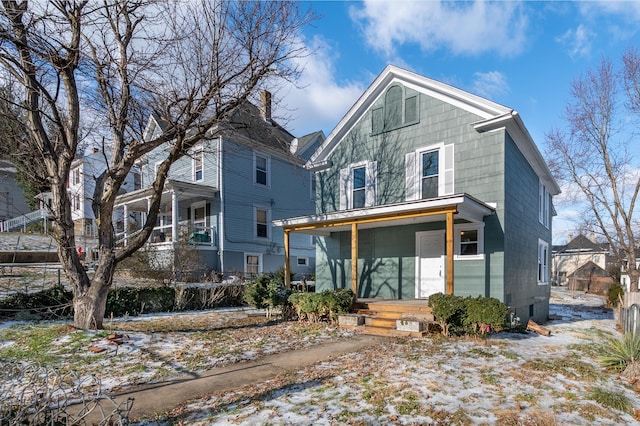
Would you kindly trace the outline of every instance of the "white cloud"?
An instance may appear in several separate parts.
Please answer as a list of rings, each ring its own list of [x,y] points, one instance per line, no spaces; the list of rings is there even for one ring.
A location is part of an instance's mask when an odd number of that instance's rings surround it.
[[[446,49],[456,54],[476,55],[493,51],[502,56],[518,55],[525,47],[528,20],[523,11],[522,2],[485,2],[481,1],[467,2],[404,1],[398,2],[366,0],[361,8],[355,6],[351,8],[351,18],[361,25],[368,44],[373,48],[380,51],[389,58],[396,56],[396,47],[403,44],[415,44],[425,51]]]
[[[334,57],[330,54],[338,49],[333,49],[322,39],[317,37],[309,43],[309,49],[314,53],[305,59],[304,68],[301,77],[297,84],[299,88],[289,86],[278,94],[282,99],[281,104],[288,109],[279,113],[290,116],[291,122],[285,127],[297,136],[301,136],[322,129],[327,135],[335,126],[357,100],[366,88],[361,82],[340,82],[335,80]]]
[[[566,46],[570,57],[574,58],[578,56],[588,56],[591,52],[593,39],[595,38],[596,34],[590,30],[585,26],[581,24],[575,30],[570,29],[561,36],[556,38],[556,41]]]
[[[472,86],[472,91],[478,95],[490,99],[495,99],[500,97],[509,93],[510,90],[505,75],[498,71],[492,71],[484,73],[478,72],[474,74],[475,79]]]

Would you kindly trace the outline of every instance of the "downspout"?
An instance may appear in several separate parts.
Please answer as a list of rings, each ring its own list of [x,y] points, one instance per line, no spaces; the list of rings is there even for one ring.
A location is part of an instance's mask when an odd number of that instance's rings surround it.
[[[223,137],[219,136],[218,159],[218,185],[220,204],[219,225],[218,236],[219,240],[218,245],[218,249],[221,273],[224,274],[225,271],[224,266],[224,242],[225,238],[224,223],[224,206],[223,175]]]

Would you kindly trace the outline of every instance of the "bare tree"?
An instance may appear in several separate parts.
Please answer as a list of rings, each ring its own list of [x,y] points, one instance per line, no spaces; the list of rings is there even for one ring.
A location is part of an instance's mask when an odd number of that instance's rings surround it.
[[[3,0],[0,15],[0,62],[8,75],[22,85],[23,107],[30,134],[25,143],[35,148],[38,157],[33,159],[46,179],[52,195],[53,235],[59,245],[58,255],[74,291],[74,326],[81,328],[102,328],[107,296],[116,265],[142,247],[155,226],[162,188],[171,165],[206,135],[210,128],[226,120],[236,108],[253,97],[261,88],[297,79],[301,60],[307,53],[300,42],[299,32],[313,17],[310,11],[301,11],[294,2],[196,1],[128,0],[96,2],[85,0],[53,0],[46,2]],[[77,251],[69,198],[66,187],[71,165],[86,139],[99,146],[108,165],[93,201],[99,240],[97,268],[92,278],[87,275]],[[161,146],[166,150],[166,159],[159,165],[147,218],[142,230],[123,247],[116,247],[113,225],[113,214],[116,197],[136,160]],[[165,123],[163,135],[150,140],[143,140],[144,124],[152,111]]]
[[[570,94],[571,100],[567,103],[565,117],[567,130],[553,129],[546,136],[549,151],[547,158],[552,159],[554,173],[559,181],[577,189],[577,205],[585,204],[584,218],[589,230],[605,237],[610,244],[611,250],[619,264],[627,264],[631,292],[637,292],[640,273],[635,262],[638,251],[637,240],[639,236],[640,224],[634,217],[634,211],[640,188],[640,165],[631,153],[637,153],[638,122],[640,109],[640,58],[635,50],[627,50],[618,69],[611,61],[603,59],[598,67],[587,71],[585,75],[572,82]]]

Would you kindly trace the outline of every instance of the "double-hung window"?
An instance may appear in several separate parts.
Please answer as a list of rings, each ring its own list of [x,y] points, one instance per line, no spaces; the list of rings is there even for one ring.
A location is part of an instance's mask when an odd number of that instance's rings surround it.
[[[203,152],[202,148],[198,148],[193,157],[192,165],[193,173],[193,181],[195,182],[203,180]]]
[[[340,210],[361,208],[374,206],[376,202],[376,191],[377,165],[376,161],[370,162],[364,162],[356,163],[340,170]]]
[[[421,199],[437,198],[439,191],[439,150],[433,150],[421,154],[422,161],[421,162]]]
[[[264,156],[254,153],[254,182],[260,185],[269,186],[269,170],[270,162],[268,157]]]
[[[542,240],[538,240],[538,275],[537,279],[539,284],[547,284],[549,276],[549,267],[548,269],[549,262],[549,258],[548,243]]]
[[[361,208],[365,206],[366,190],[366,169],[365,165],[360,167],[354,168],[352,170],[352,180],[353,184],[352,191],[352,199],[353,203],[352,208]]]
[[[549,229],[550,222],[550,200],[551,198],[549,193],[542,181],[539,181],[539,222]]]
[[[255,238],[269,238],[269,225],[268,227],[269,219],[269,212],[266,208],[254,207]]]
[[[446,195],[454,194],[454,145],[442,143],[420,148],[405,155],[405,175],[406,179],[405,190],[407,201],[440,197]]]

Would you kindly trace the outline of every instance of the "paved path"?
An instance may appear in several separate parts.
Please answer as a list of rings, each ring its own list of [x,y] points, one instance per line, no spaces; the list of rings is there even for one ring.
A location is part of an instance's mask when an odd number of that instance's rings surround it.
[[[356,335],[351,337],[313,346],[309,348],[279,353],[267,356],[256,361],[236,364],[214,369],[197,375],[187,376],[164,382],[139,387],[115,395],[116,403],[121,403],[130,398],[135,398],[129,417],[130,421],[145,418],[153,418],[155,414],[164,413],[188,401],[214,392],[232,390],[253,383],[269,380],[286,371],[297,371],[320,361],[324,361],[386,342],[388,338],[368,335]],[[87,424],[97,424],[103,417],[97,412],[87,418]]]

